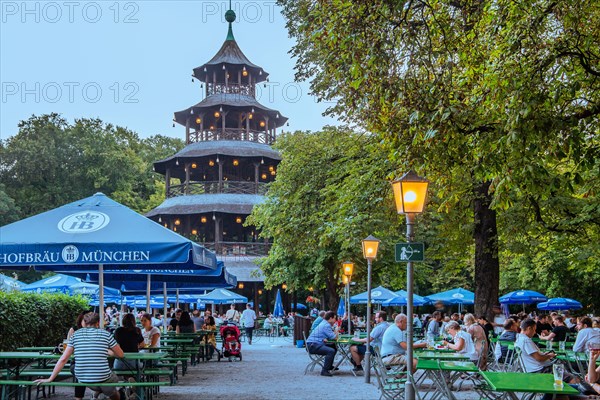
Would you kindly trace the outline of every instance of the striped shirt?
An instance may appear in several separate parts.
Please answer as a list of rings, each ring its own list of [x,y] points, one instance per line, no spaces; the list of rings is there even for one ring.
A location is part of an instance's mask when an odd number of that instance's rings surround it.
[[[106,381],[112,374],[108,362],[108,349],[115,347],[117,343],[112,335],[108,332],[104,330],[96,328],[79,328],[69,340],[68,346],[74,348],[75,366],[75,374],[78,380],[82,383],[98,383]]]

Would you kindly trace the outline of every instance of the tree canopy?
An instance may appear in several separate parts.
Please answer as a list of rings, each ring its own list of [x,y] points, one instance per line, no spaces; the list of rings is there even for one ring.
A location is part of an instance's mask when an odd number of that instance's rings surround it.
[[[297,78],[311,80],[312,91],[321,99],[335,102],[328,112],[378,135],[390,161],[400,170],[414,169],[434,182],[438,210],[452,215],[449,219],[472,232],[473,245],[463,244],[463,248],[474,251],[474,271],[477,313],[490,313],[499,291],[499,268],[523,261],[521,253],[546,269],[575,262],[574,256],[595,253],[587,244],[596,239],[599,218],[597,196],[599,91],[600,87],[600,6],[597,2],[511,1],[462,1],[448,0],[391,2],[383,0],[364,2],[341,0],[321,1],[301,0],[280,0],[290,34],[297,42],[291,53],[297,57]],[[543,259],[531,255],[550,252],[557,247],[570,257]]]

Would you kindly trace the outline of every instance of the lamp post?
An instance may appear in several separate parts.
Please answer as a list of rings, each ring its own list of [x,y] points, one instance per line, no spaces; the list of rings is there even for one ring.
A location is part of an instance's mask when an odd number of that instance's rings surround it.
[[[350,312],[349,292],[350,288],[350,283],[353,272],[354,263],[350,262],[351,261],[347,261],[342,264],[343,266],[343,281],[346,285],[346,294],[345,299],[347,307],[346,312],[348,319],[347,323],[348,325],[348,334],[350,334],[351,327]]]
[[[370,371],[371,367],[370,352],[370,347],[369,342],[371,330],[371,277],[372,261],[376,258],[380,241],[380,240],[370,235],[367,238],[363,239],[362,244],[363,256],[366,258],[368,266],[367,277],[367,307],[366,330],[367,339],[365,355],[366,364],[365,373],[365,382],[370,384]]]
[[[424,209],[429,181],[419,176],[411,170],[400,178],[392,182],[393,191],[398,214],[405,214],[407,227],[406,238],[409,243],[414,240],[414,225],[416,214],[422,213]],[[413,265],[412,261],[407,261],[407,366],[412,365],[413,355]],[[405,386],[405,400],[415,400],[415,387],[412,372],[412,367],[407,367],[407,383]]]

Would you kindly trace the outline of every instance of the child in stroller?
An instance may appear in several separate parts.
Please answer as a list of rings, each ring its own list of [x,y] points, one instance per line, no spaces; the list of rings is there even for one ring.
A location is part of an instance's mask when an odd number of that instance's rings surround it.
[[[222,340],[223,346],[222,348],[223,356],[228,358],[230,362],[235,358],[239,358],[240,362],[242,360],[241,343],[239,339],[241,334],[239,329],[237,325],[233,324],[226,325],[222,325],[220,328],[220,333]]]

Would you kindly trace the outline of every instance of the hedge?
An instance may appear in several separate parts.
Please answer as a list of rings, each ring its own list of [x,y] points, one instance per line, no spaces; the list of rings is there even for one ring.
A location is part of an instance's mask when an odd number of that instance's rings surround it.
[[[64,340],[70,327],[73,326],[78,315],[89,308],[85,299],[79,296],[74,297],[62,294],[46,294],[11,292],[0,292],[0,351],[10,351],[20,347],[39,346],[55,346]]]

